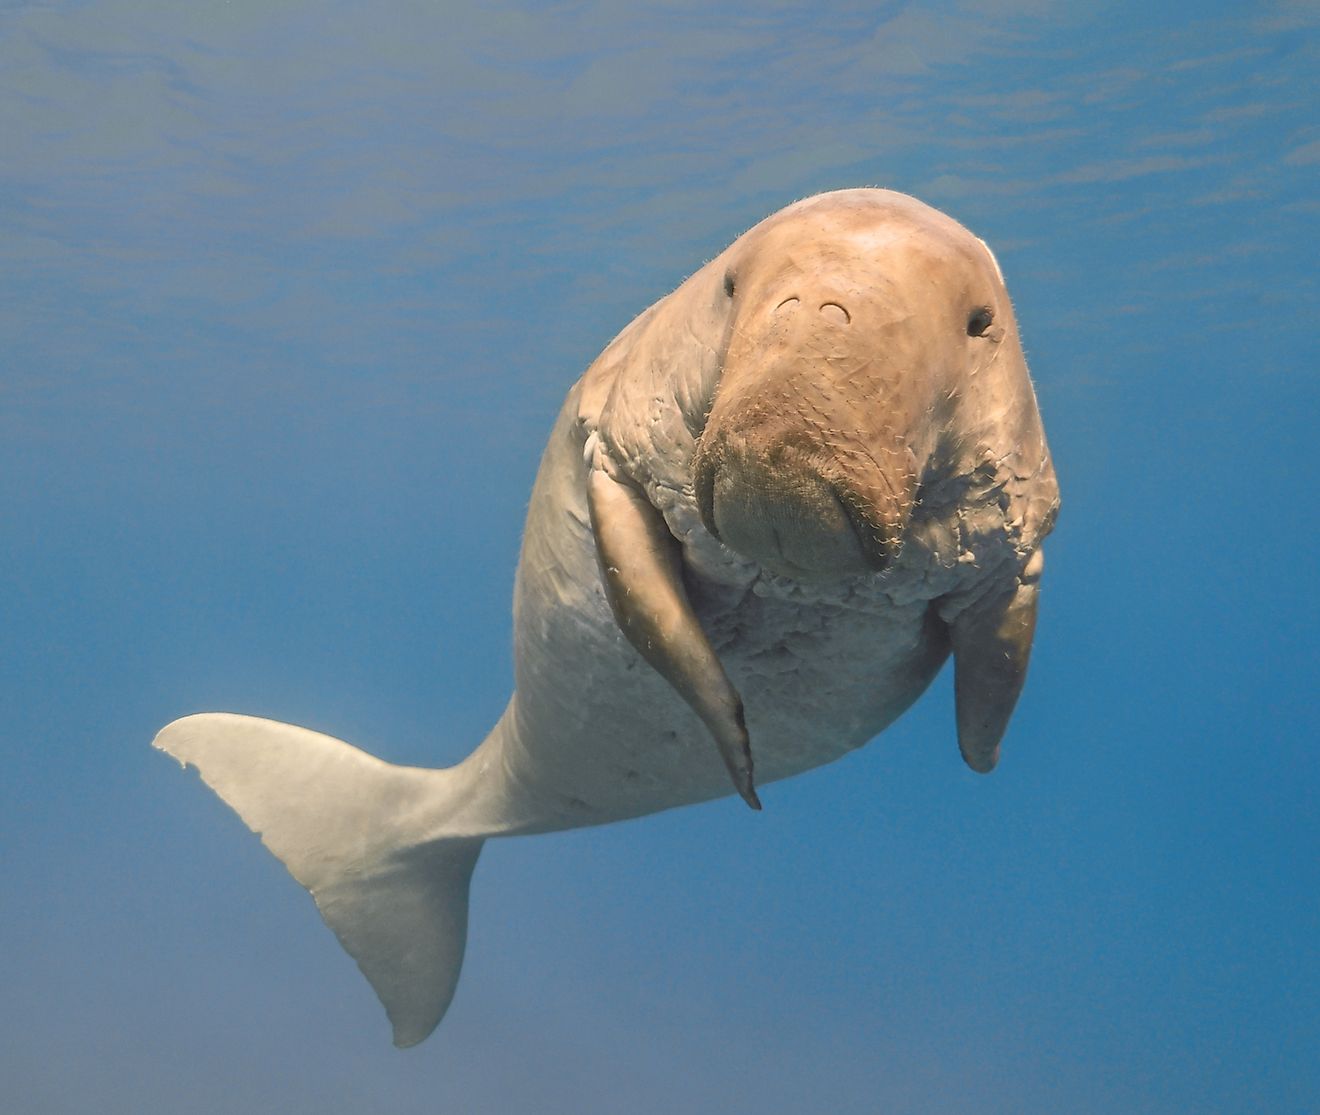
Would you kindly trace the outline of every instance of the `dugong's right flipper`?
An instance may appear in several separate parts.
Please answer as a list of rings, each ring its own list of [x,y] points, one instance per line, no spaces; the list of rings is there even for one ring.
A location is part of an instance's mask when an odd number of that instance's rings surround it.
[[[484,839],[478,835],[446,835],[443,823],[447,800],[457,798],[462,776],[451,770],[427,770],[391,765],[337,739],[292,725],[232,714],[201,714],[177,720],[160,731],[153,745],[199,771],[203,780],[230,805],[313,896],[322,915],[378,994],[392,1023],[396,1046],[415,1046],[435,1028],[448,1007],[457,983],[466,944],[469,881]]]
[[[625,478],[615,479],[599,459],[588,475],[588,505],[608,601],[622,632],[638,652],[678,692],[709,728],[737,791],[752,809],[762,808],[753,784],[753,766],[742,702],[700,624],[682,584],[679,547],[660,514],[640,490]]]

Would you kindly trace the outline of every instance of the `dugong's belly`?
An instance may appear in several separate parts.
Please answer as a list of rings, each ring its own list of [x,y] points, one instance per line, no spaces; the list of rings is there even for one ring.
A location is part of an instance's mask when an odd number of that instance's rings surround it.
[[[708,730],[675,691],[639,656],[618,628],[604,594],[583,489],[582,447],[566,409],[551,439],[533,494],[515,592],[515,696],[504,725],[500,760],[529,828],[599,823],[728,795],[730,782]],[[874,575],[820,587],[794,584],[747,566],[725,579],[696,572],[690,565],[686,572],[689,594],[714,647],[744,703],[758,784],[784,778],[836,759],[884,729],[925,689],[948,653],[943,633],[922,596],[899,603],[878,588]],[[721,548],[698,527],[688,546],[707,551]]]

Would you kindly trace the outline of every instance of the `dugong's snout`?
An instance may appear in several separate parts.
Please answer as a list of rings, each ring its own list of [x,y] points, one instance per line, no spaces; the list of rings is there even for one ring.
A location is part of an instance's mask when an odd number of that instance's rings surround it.
[[[913,452],[930,453],[922,433],[936,404],[939,366],[949,346],[922,344],[922,328],[934,315],[916,313],[899,285],[875,257],[874,243],[846,228],[821,253],[792,241],[742,262],[726,349],[691,464],[694,493],[705,528],[732,549],[777,573],[804,579],[823,579],[883,570],[893,563],[914,505],[920,467]]]
[[[694,491],[704,526],[728,547],[778,573],[805,579],[842,576],[884,570],[894,559],[911,509],[914,479],[906,472],[894,481],[863,450],[821,445],[810,431],[784,429],[777,433],[735,422],[709,427],[698,444],[693,464]]]

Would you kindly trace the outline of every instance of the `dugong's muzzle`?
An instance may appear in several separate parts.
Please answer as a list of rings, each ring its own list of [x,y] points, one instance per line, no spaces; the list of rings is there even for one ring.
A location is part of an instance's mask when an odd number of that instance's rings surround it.
[[[854,438],[839,434],[827,439],[818,432],[770,420],[751,407],[707,426],[694,457],[694,489],[703,523],[710,532],[735,551],[779,573],[809,580],[881,570],[894,558],[911,509],[914,482],[909,469],[901,466],[893,479]]]

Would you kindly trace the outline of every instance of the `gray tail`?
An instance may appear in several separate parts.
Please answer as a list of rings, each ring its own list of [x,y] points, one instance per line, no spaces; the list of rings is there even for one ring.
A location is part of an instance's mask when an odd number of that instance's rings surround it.
[[[484,841],[482,836],[437,834],[436,818],[445,815],[445,798],[459,798],[459,778],[454,771],[394,766],[329,736],[287,724],[233,714],[201,714],[177,720],[158,733],[153,746],[198,769],[204,782],[229,804],[312,895],[323,918],[371,984],[387,1011],[398,1047],[414,1046],[432,1032],[450,1005],[458,980],[466,942],[470,877]]]

